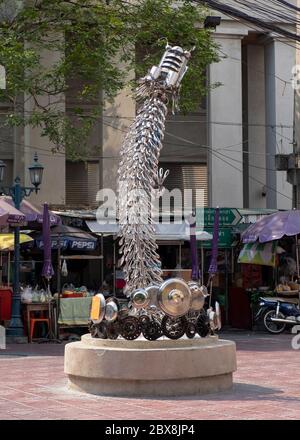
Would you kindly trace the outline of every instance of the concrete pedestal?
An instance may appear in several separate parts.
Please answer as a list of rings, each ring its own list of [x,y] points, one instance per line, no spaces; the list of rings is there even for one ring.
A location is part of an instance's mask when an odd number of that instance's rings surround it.
[[[65,348],[65,372],[68,376],[69,388],[97,395],[124,396],[169,396],[192,395],[223,391],[232,387],[232,374],[236,369],[236,351],[235,342],[220,340],[216,337],[173,340],[165,339],[160,339],[156,341],[148,341],[142,338],[132,341],[122,339],[112,340],[94,339],[88,334],[83,336],[81,341],[67,344]]]

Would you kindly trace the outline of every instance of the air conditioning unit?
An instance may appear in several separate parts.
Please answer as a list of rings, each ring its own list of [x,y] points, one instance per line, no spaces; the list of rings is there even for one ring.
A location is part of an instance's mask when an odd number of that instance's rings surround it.
[[[287,171],[289,167],[288,161],[289,157],[289,155],[283,154],[279,154],[275,155],[275,166],[277,171]]]

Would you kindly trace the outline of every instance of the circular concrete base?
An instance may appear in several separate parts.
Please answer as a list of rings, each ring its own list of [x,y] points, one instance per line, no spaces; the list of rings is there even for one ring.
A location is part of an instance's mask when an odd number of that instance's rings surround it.
[[[236,369],[236,353],[235,342],[220,340],[216,336],[204,338],[197,337],[193,339],[180,339],[175,341],[167,339],[161,339],[154,341],[149,341],[142,338],[132,341],[122,339],[112,340],[94,339],[88,334],[83,336],[81,341],[67,344],[65,348],[65,372],[68,376],[70,388],[97,395],[124,396],[144,396],[142,397],[192,395],[223,391],[232,387],[232,374]]]

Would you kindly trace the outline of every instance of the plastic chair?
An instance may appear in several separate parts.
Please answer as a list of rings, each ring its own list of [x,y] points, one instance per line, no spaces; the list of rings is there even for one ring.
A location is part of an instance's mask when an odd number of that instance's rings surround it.
[[[47,323],[48,329],[49,332],[50,330],[50,319],[48,318],[30,318],[30,335],[29,342],[32,343],[33,336],[35,327],[36,322],[37,323],[43,322]]]

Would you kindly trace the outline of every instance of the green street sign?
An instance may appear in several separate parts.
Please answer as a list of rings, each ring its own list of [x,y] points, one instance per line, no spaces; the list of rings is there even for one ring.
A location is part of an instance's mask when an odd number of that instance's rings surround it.
[[[218,247],[221,248],[230,248],[233,242],[233,237],[230,229],[228,228],[224,228],[219,230],[219,236]],[[213,247],[212,246],[212,240],[208,241],[199,241],[198,243],[198,247],[209,248]],[[211,234],[213,234],[213,228],[205,228],[205,231]]]
[[[242,216],[236,208],[220,208],[220,217],[219,224],[220,228],[234,226],[240,223]],[[197,228],[201,227],[208,228],[213,227],[214,223],[215,209],[213,208],[198,208],[196,211],[196,222]]]

